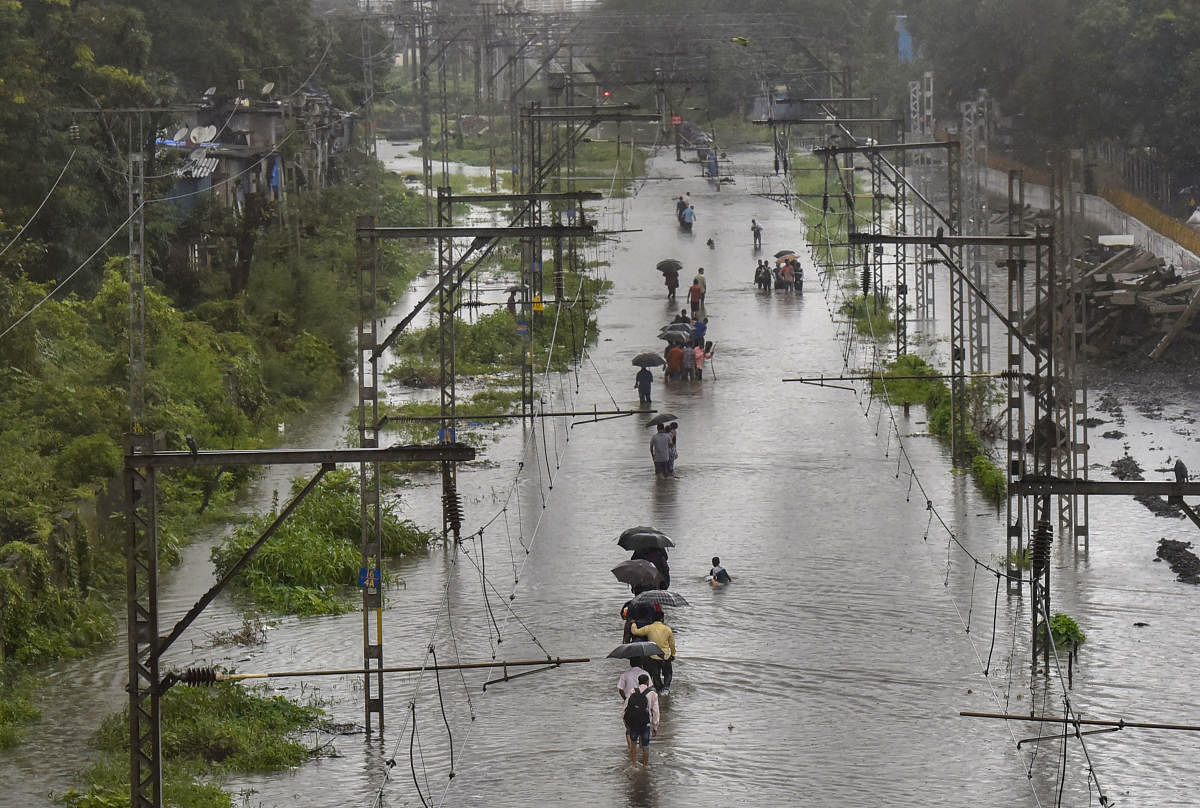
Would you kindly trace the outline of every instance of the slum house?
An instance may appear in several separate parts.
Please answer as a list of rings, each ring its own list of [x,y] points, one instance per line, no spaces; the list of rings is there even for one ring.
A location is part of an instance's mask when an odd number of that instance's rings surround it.
[[[157,139],[160,150],[180,153],[184,159],[175,171],[179,181],[168,195],[186,214],[202,199],[210,199],[220,206],[231,209],[240,217],[268,215],[286,216],[287,194],[303,189],[314,190],[328,186],[338,156],[350,146],[353,130],[351,115],[333,107],[327,93],[306,87],[279,99],[216,98],[210,93],[195,111],[178,122],[174,135]],[[216,245],[205,239],[187,246],[188,262],[193,270],[208,265]]]

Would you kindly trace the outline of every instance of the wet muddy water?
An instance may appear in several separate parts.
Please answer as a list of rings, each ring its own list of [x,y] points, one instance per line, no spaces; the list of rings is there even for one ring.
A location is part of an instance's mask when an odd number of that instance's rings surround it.
[[[503,429],[487,440],[485,462],[459,472],[468,532],[487,523],[457,554],[442,547],[395,565],[397,583],[387,594],[385,649],[388,664],[422,664],[432,643],[439,662],[590,656],[594,661],[487,686],[484,673],[389,676],[384,736],[322,736],[338,753],[279,775],[235,779],[229,786],[250,806],[324,806],[421,804],[413,779],[430,805],[694,806],[715,801],[767,805],[1052,805],[1058,792],[1059,742],[1015,746],[1039,727],[958,717],[959,710],[1062,713],[1059,680],[1029,673],[1027,604],[997,591],[995,577],[949,543],[949,530],[984,563],[997,566],[1004,551],[1004,519],[979,499],[967,477],[951,475],[943,449],[925,435],[920,410],[894,416],[907,453],[901,462],[889,413],[860,394],[782,382],[782,378],[844,370],[838,323],[811,266],[802,294],[756,292],[750,218],[764,226],[762,257],[803,245],[801,224],[787,209],[748,194],[750,178],[717,190],[663,152],[651,172],[682,179],[646,182],[627,206],[627,228],[605,272],[614,285],[600,314],[601,340],[575,374],[549,380],[546,408],[637,407],[632,356],[661,347],[655,333],[685,302],[669,303],[654,264],[667,256],[706,270],[709,338],[717,347],[702,383],[654,383],[653,408],[680,416],[677,477],[656,481],[648,452],[648,413],[588,424],[548,419],[535,430]],[[1088,637],[1075,668],[1071,701],[1090,717],[1200,724],[1193,697],[1197,593],[1152,560],[1158,537],[1193,538],[1191,523],[1157,518],[1129,499],[1092,500],[1090,552],[1057,545],[1052,572],[1056,609],[1074,616]],[[625,760],[616,681],[626,664],[602,658],[621,639],[620,606],[629,593],[608,571],[627,556],[614,543],[621,529],[651,523],[673,537],[672,585],[694,605],[667,611],[678,645],[676,676],[647,771]],[[86,758],[86,729],[122,703],[125,673],[120,648],[91,661],[58,667],[47,675],[43,721],[26,748],[0,755],[9,804],[37,804]],[[1105,794],[1123,804],[1189,805],[1200,766],[1200,735],[1127,730],[1087,738],[1087,752]],[[361,658],[361,616],[282,621],[262,647],[178,650],[169,665],[212,661],[246,671],[353,667]],[[1149,473],[1174,452],[1200,466],[1195,440],[1126,406],[1122,428]],[[286,696],[322,698],[335,721],[362,722],[360,681],[348,677],[275,681]],[[211,581],[206,545],[200,543],[168,581],[166,608],[180,615]],[[1099,804],[1080,745],[1070,743],[1062,805]],[[399,495],[408,515],[430,525],[439,522],[435,481],[418,480]],[[287,438],[321,445],[342,437],[347,399],[330,405],[331,418]],[[241,621],[224,598],[188,633],[196,638]],[[689,190],[699,214],[693,235],[678,232],[671,199]],[[712,555],[719,555],[736,581],[714,591],[703,580]],[[766,171],[769,152],[733,154],[738,171]],[[1096,439],[1093,459],[1106,463],[1120,441]],[[1190,402],[1171,400],[1166,417],[1180,415]]]

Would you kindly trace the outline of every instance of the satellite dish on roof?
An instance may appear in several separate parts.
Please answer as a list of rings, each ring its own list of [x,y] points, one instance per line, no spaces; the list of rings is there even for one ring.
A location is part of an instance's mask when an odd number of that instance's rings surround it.
[[[182,127],[177,130],[171,140],[178,142],[186,141],[188,134],[188,127]]]
[[[212,86],[208,88],[203,92],[204,97],[210,97],[214,95],[216,91],[216,86]]]
[[[218,131],[217,127],[213,125],[204,127],[203,134],[204,142],[211,142],[216,136]]]
[[[192,143],[199,143],[204,142],[205,127],[198,126],[191,129],[189,139]]]
[[[266,96],[273,90],[275,86],[275,82],[268,82],[262,87],[261,92],[261,96]]]
[[[189,160],[193,162],[199,162],[207,157],[207,152],[205,148],[198,148],[189,153]]]

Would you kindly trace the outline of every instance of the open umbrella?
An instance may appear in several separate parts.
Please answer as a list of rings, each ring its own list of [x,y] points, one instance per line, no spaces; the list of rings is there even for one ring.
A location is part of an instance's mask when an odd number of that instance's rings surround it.
[[[674,414],[666,413],[660,413],[648,421],[646,425],[649,427],[672,422],[680,420]]]
[[[637,595],[632,600],[632,605],[639,605],[645,603],[656,603],[661,606],[670,607],[681,607],[690,605],[686,599],[681,595],[675,592],[667,590],[650,590]]]
[[[673,331],[678,331],[682,333],[690,333],[694,330],[692,324],[688,323],[674,323],[663,326],[660,330],[660,335]]]
[[[666,331],[661,333],[658,338],[671,343],[680,343],[687,342],[690,338],[690,334],[679,331]]]
[[[669,548],[675,546],[674,542],[665,534],[652,527],[635,527],[624,531],[618,539],[618,545],[626,550],[633,551],[654,548]]]
[[[660,354],[653,352],[647,352],[638,355],[632,360],[632,364],[639,367],[660,366],[665,364],[665,360]]]
[[[658,585],[661,581],[662,577],[658,569],[649,561],[642,559],[623,561],[611,570],[614,576],[620,581],[634,587]]]
[[[520,292],[524,291],[526,287],[520,284],[515,284],[508,286],[505,290],[505,292],[510,293]]]
[[[647,657],[653,655],[661,654],[661,650],[656,643],[649,641],[639,641],[620,645],[613,649],[606,657],[624,659]]]
[[[671,272],[679,273],[682,269],[682,263],[675,259],[664,259],[656,265],[657,270],[665,274]]]
[[[794,250],[789,249],[785,249],[775,253],[774,257],[778,258],[782,258],[786,256],[795,256],[796,254]]]

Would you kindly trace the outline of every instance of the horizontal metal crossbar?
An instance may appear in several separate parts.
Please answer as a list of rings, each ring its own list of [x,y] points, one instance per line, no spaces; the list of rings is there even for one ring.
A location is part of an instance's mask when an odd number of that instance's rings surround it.
[[[1200,725],[1128,721],[1121,719],[1115,721],[1111,720],[1089,719],[1055,716],[1044,716],[966,711],[960,711],[959,715],[963,717],[971,717],[1064,724],[1075,726],[1097,726],[1112,727],[1120,729],[1131,728],[1188,731],[1200,731]]]
[[[847,238],[851,244],[879,244],[969,246],[998,246],[1011,247],[1034,246],[1047,246],[1053,244],[1053,234],[1036,235],[1025,235],[963,236],[949,235],[907,236],[871,233],[850,233]]]
[[[401,239],[409,238],[470,237],[481,239],[488,239],[510,237],[545,237],[549,238],[592,235],[594,231],[592,224],[571,226],[561,225],[518,226],[506,227],[499,226],[392,227],[360,227],[355,230],[358,237],[390,238]]]
[[[841,146],[833,146],[814,148],[811,153],[818,156],[848,153],[867,153],[881,151],[896,151],[903,150],[908,151],[941,149],[952,148],[958,145],[958,141],[952,141],[900,143],[865,145]]]
[[[469,461],[475,459],[476,451],[474,447],[458,443],[430,445],[399,445],[383,448],[303,449],[206,451],[194,453],[187,451],[170,451],[125,455],[126,469],[202,466],[301,465],[306,464],[421,461]]]
[[[603,198],[603,193],[591,191],[573,191],[569,192],[514,193],[508,194],[493,193],[469,194],[450,194],[449,198],[454,201],[485,202],[534,201],[576,200],[580,201],[599,200]]]
[[[1095,495],[1184,496],[1200,496],[1200,482],[1146,481],[1100,481],[1094,480],[1026,477],[1009,483],[1009,490],[1011,494],[1036,496],[1049,495]]]

